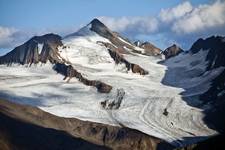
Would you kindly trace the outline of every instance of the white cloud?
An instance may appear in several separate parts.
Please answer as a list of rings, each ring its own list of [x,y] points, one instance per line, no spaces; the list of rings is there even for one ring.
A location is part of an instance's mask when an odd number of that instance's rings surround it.
[[[186,1],[187,2],[184,2],[172,8],[164,9],[161,10],[159,16],[160,19],[164,22],[170,22],[183,16],[192,11],[193,8],[190,2]]]
[[[220,27],[224,28],[225,22],[225,1],[221,2],[222,1],[217,1],[211,5],[199,5],[199,6],[195,8],[189,13],[185,15],[174,23],[172,27],[172,31],[173,31],[180,34],[185,33],[199,32],[202,31],[212,28],[216,28]]]
[[[123,17],[117,18],[103,16],[97,18],[102,21],[105,25],[109,27],[111,30],[119,32],[127,33],[129,32],[137,34],[144,33],[150,33],[156,31],[158,28],[158,21],[156,18],[150,17]]]
[[[0,26],[0,47],[6,47],[10,45],[14,40],[14,36],[16,32],[17,33],[19,31],[14,28],[12,28]]]
[[[135,40],[143,38],[139,40],[143,40],[158,41],[155,43],[161,43],[163,49],[167,46],[173,43],[177,43],[184,48],[188,49],[194,41],[195,42],[198,38],[205,38],[214,35],[225,35],[225,1],[220,1],[218,0],[208,4],[202,4],[195,6],[188,2],[187,1],[179,4],[171,8],[161,10],[159,15],[155,17],[148,16],[142,17],[136,17],[138,16],[130,17],[122,17],[118,18],[108,17],[98,17],[102,22],[108,26],[111,30],[119,32],[131,39]]]

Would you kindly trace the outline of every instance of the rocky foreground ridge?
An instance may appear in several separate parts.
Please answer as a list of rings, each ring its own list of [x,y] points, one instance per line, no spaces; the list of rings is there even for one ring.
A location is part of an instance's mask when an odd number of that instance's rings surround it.
[[[4,100],[0,100],[0,145],[4,150],[19,149],[29,150],[34,149],[86,149],[84,150],[91,149],[101,150],[113,149],[117,150],[121,149],[128,150],[132,149],[141,150],[155,150],[159,147],[160,143],[163,145],[160,147],[171,147],[170,145],[165,143],[161,140],[147,135],[135,130],[130,129],[125,127],[119,127],[79,120],[80,119],[58,117],[43,111],[37,108],[29,106],[17,104]]]

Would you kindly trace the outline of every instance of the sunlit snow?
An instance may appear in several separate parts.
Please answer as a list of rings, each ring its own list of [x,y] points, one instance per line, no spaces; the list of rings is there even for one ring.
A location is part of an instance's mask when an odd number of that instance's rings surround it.
[[[205,56],[203,52],[194,55],[186,54],[182,54],[169,60],[162,64],[157,63],[162,59],[149,56],[138,55],[123,55],[127,60],[131,62],[139,65],[148,71],[148,75],[144,76],[127,72],[125,66],[121,65],[116,65],[105,47],[96,44],[97,41],[109,41],[86,29],[82,36],[72,36],[62,40],[66,48],[60,48],[61,56],[71,62],[73,66],[89,79],[94,79],[102,81],[114,87],[110,94],[99,94],[94,87],[90,87],[83,84],[74,78],[68,83],[62,80],[63,76],[53,71],[51,63],[34,65],[27,67],[14,64],[13,66],[9,67],[2,65],[0,67],[0,96],[18,103],[27,104],[39,107],[43,110],[62,117],[72,117],[80,119],[113,125],[121,125],[136,129],[145,133],[165,140],[177,146],[183,144],[194,142],[192,139],[182,139],[185,137],[196,137],[213,135],[217,132],[208,128],[204,123],[202,119],[204,117],[203,110],[190,106],[183,100],[183,96],[196,96],[206,91],[210,86],[210,81],[218,75],[224,68],[219,68],[211,72],[207,72],[202,76],[195,75],[202,73],[205,67],[207,62],[204,61]],[[125,96],[119,109],[117,110],[106,110],[101,107],[100,102],[104,101],[107,97],[114,97],[117,89],[124,88]],[[165,107],[168,112],[167,116],[163,115]],[[180,94],[188,89],[184,95]],[[195,90],[190,89],[197,86]],[[200,138],[195,138],[195,140],[200,140]],[[163,85],[162,81],[166,82]]]

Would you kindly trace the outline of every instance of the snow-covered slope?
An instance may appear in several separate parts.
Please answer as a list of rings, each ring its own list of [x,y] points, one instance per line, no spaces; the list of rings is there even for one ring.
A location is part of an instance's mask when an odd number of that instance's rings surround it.
[[[124,126],[138,130],[150,135],[163,139],[177,146],[193,143],[209,136],[217,134],[217,132],[209,128],[204,121],[204,110],[208,109],[209,105],[200,108],[195,106],[200,104],[199,96],[210,88],[211,81],[224,71],[224,67],[219,67],[206,71],[207,65],[206,59],[207,55],[207,51],[200,51],[196,54],[186,53],[182,53],[162,63],[158,63],[163,60],[156,57],[143,55],[131,52],[127,54],[123,54],[124,59],[132,63],[137,64],[149,72],[149,74],[144,76],[128,71],[124,64],[117,65],[111,57],[106,47],[97,41],[110,43],[115,46],[110,40],[102,36],[91,30],[91,24],[76,32],[78,34],[71,34],[62,40],[63,46],[58,48],[60,56],[65,59],[67,63],[69,63],[85,77],[92,80],[99,80],[114,87],[109,94],[98,93],[95,88],[82,84],[74,77],[69,84],[63,81],[63,76],[52,70],[53,64],[48,63],[44,64],[39,63],[30,67],[22,66],[15,64],[9,67],[0,64],[0,97],[8,99],[18,103],[27,104],[41,108],[43,110],[59,116],[68,117],[72,117],[90,121],[119,126]],[[118,108],[114,109],[103,107],[104,102],[113,101],[118,97],[118,91],[124,91],[125,93]],[[195,105],[188,105],[190,103]]]
[[[59,48],[60,52],[61,51],[60,55],[65,58],[72,63],[78,65],[85,66],[89,65],[93,67],[97,67],[98,65],[102,65],[112,63],[113,61],[109,54],[108,55],[108,50],[104,47],[97,44],[98,40],[99,41],[110,43],[111,42],[107,39],[98,35],[98,34],[90,30],[90,26],[85,26],[76,33],[78,34],[67,36],[67,37],[63,39],[64,47]]]

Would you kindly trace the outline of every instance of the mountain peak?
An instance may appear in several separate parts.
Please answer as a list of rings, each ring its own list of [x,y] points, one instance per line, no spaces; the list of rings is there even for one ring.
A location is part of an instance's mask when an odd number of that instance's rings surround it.
[[[155,56],[158,55],[162,55],[160,54],[161,50],[162,49],[160,49],[151,43],[147,41],[146,41],[142,43],[140,43],[139,47],[145,49],[145,52],[146,54]]]
[[[104,37],[110,39],[113,37],[114,37],[113,32],[109,30],[107,26],[105,26],[102,22],[95,18],[96,19],[94,19],[87,25],[91,25],[90,31],[91,30]]]
[[[215,35],[212,36],[205,39],[201,38],[200,38],[195,42],[194,43],[191,47],[190,50],[192,53],[196,53],[202,49],[205,50],[211,49],[217,47],[219,47],[216,49],[221,49],[221,47],[225,47],[222,45],[224,45],[225,37],[223,36],[213,36]]]
[[[58,35],[53,33],[48,33],[50,34],[46,34],[41,36],[34,36],[28,41],[35,41],[39,43],[44,43],[48,41],[54,41],[58,43],[60,44],[58,45],[62,45],[61,38],[62,40],[61,36]]]
[[[95,18],[87,25],[91,25],[91,29],[95,30],[93,29],[100,30],[106,30],[104,31],[108,30],[109,31],[108,27],[99,20],[96,18]]]
[[[58,46],[62,46],[63,44],[59,35],[54,34],[50,33],[52,34],[48,34],[40,36],[35,36],[23,44],[15,48],[11,51],[5,55],[0,57],[0,64],[5,64],[10,65],[13,63],[18,63],[23,65],[26,64],[30,64],[30,65],[34,63],[35,64],[39,62],[45,63],[49,60],[52,63],[57,62],[61,62],[61,59],[58,57],[60,57],[58,53]]]
[[[99,19],[95,18],[89,23],[89,24],[101,26],[105,26],[106,27]]]

